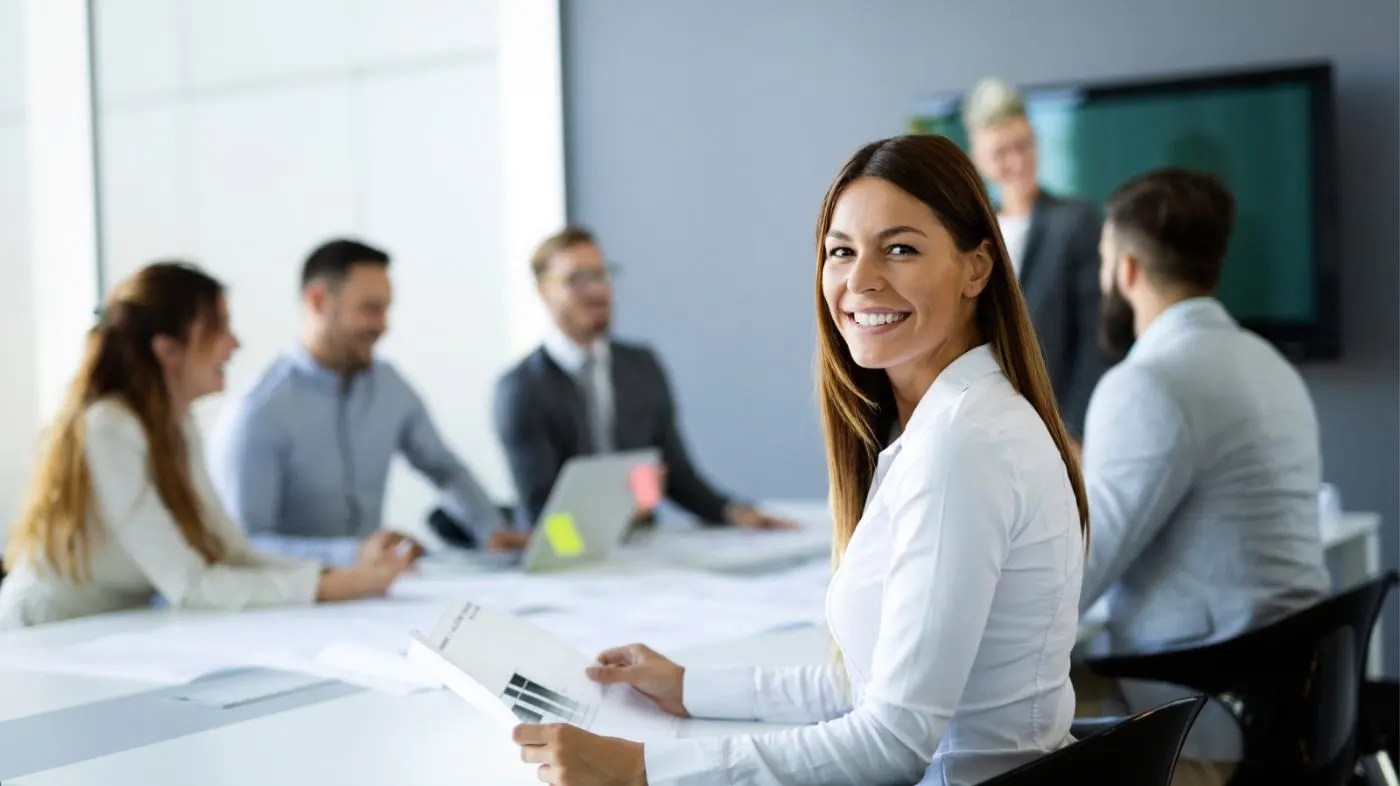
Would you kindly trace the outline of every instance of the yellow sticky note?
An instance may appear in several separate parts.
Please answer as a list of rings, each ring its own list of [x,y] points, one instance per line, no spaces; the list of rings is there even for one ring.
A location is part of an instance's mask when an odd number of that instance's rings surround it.
[[[543,523],[545,537],[555,554],[562,557],[574,557],[585,553],[585,545],[575,525],[573,517],[568,512],[560,512],[549,515]]]

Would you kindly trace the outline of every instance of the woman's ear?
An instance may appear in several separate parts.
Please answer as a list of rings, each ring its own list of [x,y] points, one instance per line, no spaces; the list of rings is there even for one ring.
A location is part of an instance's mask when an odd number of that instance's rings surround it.
[[[994,258],[989,240],[984,240],[979,246],[966,254],[965,263],[967,276],[963,289],[963,296],[970,299],[978,296],[985,289],[994,268]]]
[[[156,335],[152,339],[151,350],[163,368],[168,368],[180,362],[183,356],[184,347],[179,342],[167,335]]]

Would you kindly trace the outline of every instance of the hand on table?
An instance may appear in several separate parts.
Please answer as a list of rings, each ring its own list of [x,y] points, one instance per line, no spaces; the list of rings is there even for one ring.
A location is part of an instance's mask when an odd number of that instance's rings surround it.
[[[512,737],[514,742],[521,746],[522,761],[539,765],[538,776],[540,781],[557,786],[646,786],[643,744],[631,741],[596,735],[569,724],[526,724],[515,727]]]
[[[530,533],[511,529],[500,529],[490,535],[485,545],[486,550],[492,552],[518,551],[527,547],[530,541]]]
[[[659,505],[661,500],[665,498],[668,478],[668,469],[666,463],[659,463],[657,466],[657,504],[647,507],[641,507],[638,512],[644,515],[652,514]]]
[[[629,685],[656,703],[658,707],[669,714],[679,717],[690,717],[683,704],[684,668],[640,643],[606,650],[597,657],[598,663],[586,669],[586,676],[603,685],[618,683]]]
[[[735,503],[731,503],[726,509],[725,514],[726,520],[730,523],[747,529],[764,530],[779,530],[790,531],[800,529],[799,525],[790,521],[765,514],[752,507]]]
[[[359,562],[350,567],[330,569],[323,572],[318,585],[316,600],[322,602],[342,601],[384,595],[395,580],[412,566],[413,558],[407,551],[402,553],[390,550],[371,562]]]
[[[423,555],[425,551],[422,545],[411,537],[402,533],[389,530],[380,530],[373,533],[362,541],[357,557],[357,563],[375,563],[387,557],[405,556],[410,564]]]

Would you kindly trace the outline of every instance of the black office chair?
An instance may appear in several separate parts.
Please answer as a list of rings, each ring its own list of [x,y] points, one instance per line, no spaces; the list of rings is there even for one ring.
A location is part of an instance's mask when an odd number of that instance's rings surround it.
[[[1143,655],[1122,655],[1093,660],[1085,664],[1102,677],[1167,682],[1203,692],[1223,703],[1242,729],[1243,758],[1231,782],[1232,786],[1285,783],[1295,786],[1346,786],[1357,764],[1358,703],[1371,634],[1384,597],[1398,580],[1394,570],[1272,624],[1248,632],[1230,640],[1201,647]]]
[[[1106,730],[1099,731],[1057,751],[984,782],[981,786],[1059,786],[1070,784],[1077,786],[1169,786],[1182,745],[1191,726],[1206,700],[1203,695],[1175,701],[1125,720],[1114,721]]]
[[[1393,679],[1367,680],[1363,685],[1359,704],[1360,712],[1357,752],[1359,761],[1358,774],[1352,782],[1358,786],[1400,786],[1400,780],[1394,767],[1400,760],[1400,699],[1400,683]]]

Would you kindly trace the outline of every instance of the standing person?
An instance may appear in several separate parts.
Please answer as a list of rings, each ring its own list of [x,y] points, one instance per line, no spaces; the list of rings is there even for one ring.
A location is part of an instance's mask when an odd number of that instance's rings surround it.
[[[1041,345],[1056,397],[1072,436],[1081,439],[1084,417],[1092,391],[1108,362],[1097,342],[1099,300],[1097,251],[1100,226],[1098,212],[1091,203],[1050,194],[1038,182],[1036,140],[1021,94],[997,78],[980,81],[967,96],[962,117],[970,138],[972,156],[982,174],[998,189],[997,219]]]
[[[332,563],[347,563],[397,549],[417,556],[422,547],[405,535],[382,527],[390,461],[398,453],[446,495],[452,507],[482,540],[510,534],[507,522],[471,473],[442,440],[422,399],[390,363],[376,357],[373,349],[386,331],[392,293],[387,253],[353,240],[331,240],[311,253],[301,270],[302,340],[279,357],[247,394],[230,404],[212,446],[215,486],[233,515],[263,548],[290,555],[313,555]]]
[[[827,595],[828,625],[842,657],[819,668],[687,669],[639,645],[604,652],[589,675],[603,683],[629,683],[672,714],[814,724],[774,733],[640,743],[594,735],[567,725],[519,725],[513,735],[526,761],[540,764],[539,778],[552,784],[635,784],[693,786],[718,782],[791,786],[837,783],[971,786],[1069,744],[1075,697],[1069,678],[1089,505],[1068,434],[1059,416],[1041,355],[983,184],[963,151],[944,137],[916,136],[881,140],[861,148],[842,169],[824,202],[818,225],[817,301],[819,381],[839,562]]]
[[[230,329],[222,284],[192,266],[171,263],[150,265],[118,285],[109,297],[99,325],[90,331],[83,361],[51,429],[21,516],[10,534],[6,554],[7,579],[0,586],[0,629],[38,624],[149,604],[157,594],[177,608],[234,610],[263,605],[339,600],[382,594],[409,564],[407,556],[388,553],[346,569],[325,569],[318,563],[259,554],[212,493],[190,404],[224,388],[224,367],[239,343]]]

